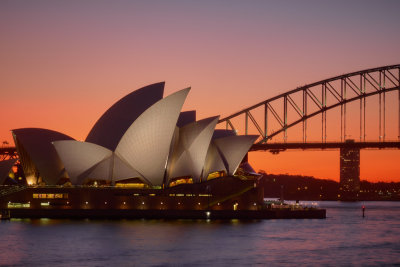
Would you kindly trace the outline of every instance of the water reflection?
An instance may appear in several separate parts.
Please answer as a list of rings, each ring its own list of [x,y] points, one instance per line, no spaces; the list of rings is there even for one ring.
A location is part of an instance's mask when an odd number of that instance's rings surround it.
[[[318,202],[319,207],[327,208],[327,220],[264,220],[252,221],[230,220],[76,220],[15,220],[0,222],[0,249],[3,253],[0,257],[0,265],[51,265],[60,266],[83,265],[87,266],[122,265],[223,265],[276,264],[296,265],[300,264],[313,265],[367,265],[400,264],[400,203],[392,202],[355,202],[351,203],[337,202]],[[366,206],[366,218],[362,217],[361,205]]]

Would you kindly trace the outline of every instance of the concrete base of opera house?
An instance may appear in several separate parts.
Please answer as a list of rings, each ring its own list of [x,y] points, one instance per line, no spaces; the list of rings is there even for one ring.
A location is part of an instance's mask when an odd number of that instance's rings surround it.
[[[101,209],[97,210],[91,209],[48,210],[44,209],[8,209],[10,218],[28,218],[73,219],[322,219],[326,218],[326,209],[307,209],[299,210],[281,209],[251,210],[212,210],[208,211],[204,210],[127,210],[118,209],[107,210]]]
[[[283,219],[326,218],[325,210],[298,206],[282,205],[269,205],[264,202],[263,187],[259,185],[259,179],[247,179],[236,177],[223,177],[200,183],[190,184],[182,184],[164,189],[148,189],[82,186],[71,187],[57,186],[9,187],[3,188],[3,196],[0,196],[0,214],[5,214],[10,218],[59,218],[82,219],[86,218],[101,219],[138,219],[142,218],[157,219]]]

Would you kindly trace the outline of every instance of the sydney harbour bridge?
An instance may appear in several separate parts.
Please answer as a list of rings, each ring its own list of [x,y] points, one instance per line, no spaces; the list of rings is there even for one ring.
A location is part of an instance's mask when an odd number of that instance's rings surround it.
[[[243,134],[256,134],[260,136],[252,147],[250,151],[269,151],[275,154],[288,149],[341,149],[341,154],[348,149],[400,149],[400,65],[390,65],[345,74],[305,85],[265,100],[219,120],[219,127],[234,130]],[[14,158],[18,158],[15,148],[4,143],[0,149],[0,161]],[[390,130],[390,139],[388,134]]]
[[[355,138],[361,148],[374,147],[384,148],[389,147],[395,147],[400,140],[400,65],[392,65],[349,73],[302,86],[266,100],[221,119],[219,123],[225,123],[227,129],[237,130],[239,128],[243,130],[245,134],[249,134],[249,128],[253,126],[260,137],[251,150],[259,150],[301,148],[340,148],[348,137],[347,128],[349,124],[354,124],[354,114],[351,114],[353,121],[348,120],[349,114],[348,105],[359,101],[358,115],[359,119],[359,138]],[[366,113],[368,108],[367,99],[374,97],[378,96],[378,110],[372,112],[377,113],[378,120],[374,128],[378,129],[378,134],[373,141],[367,138],[367,133],[366,129],[367,123],[374,123],[366,120]],[[331,143],[327,140],[327,112],[336,109],[340,110],[339,118],[335,118],[334,123],[340,124],[340,141]],[[307,135],[308,121],[320,115],[320,139],[318,143],[308,141]],[[397,113],[397,133],[396,140],[386,140],[387,112]],[[301,124],[301,142],[288,143],[288,130]],[[391,92],[390,98],[397,97],[397,110],[393,109],[387,110],[387,96]],[[272,145],[271,140],[278,135],[283,135],[283,140],[280,144],[275,141]],[[270,130],[269,125],[271,121],[277,125],[274,130]],[[262,116],[254,116],[253,112],[261,111]],[[397,92],[397,96],[393,96],[393,92]],[[232,122],[241,118],[239,122]],[[353,108],[350,113],[355,113]]]
[[[340,149],[341,167],[341,184],[346,173],[357,177],[352,177],[359,181],[359,175],[360,149],[400,149],[400,65],[390,65],[345,74],[305,85],[258,103],[219,120],[220,127],[237,131],[243,134],[256,134],[260,136],[252,147],[250,151],[269,151],[275,154],[288,149]],[[357,166],[346,166],[346,160],[359,165]],[[289,131],[293,134],[293,138],[289,142]],[[314,135],[312,139],[307,136],[311,133]],[[309,129],[311,122],[313,127],[311,131]],[[332,126],[327,131],[327,125]]]

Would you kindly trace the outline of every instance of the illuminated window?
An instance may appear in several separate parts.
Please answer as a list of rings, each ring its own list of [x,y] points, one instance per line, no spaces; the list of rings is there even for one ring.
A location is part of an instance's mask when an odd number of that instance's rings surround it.
[[[55,193],[43,194],[45,193],[38,194],[34,193],[36,194],[33,194],[33,198],[46,199],[55,199],[53,198],[64,199],[62,198],[67,199],[68,197],[68,193],[59,193],[53,194]]]
[[[30,208],[30,203],[15,203],[9,202],[7,206],[9,207],[7,208]]]
[[[121,187],[138,188],[148,188],[148,185],[141,183],[116,183],[115,186],[117,187]]]
[[[207,180],[209,180],[217,178],[226,176],[226,172],[224,171],[216,171],[218,172],[213,172],[208,175]]]
[[[193,184],[193,179],[190,177],[178,177],[180,178],[176,178],[174,181],[170,182],[169,187],[173,187],[181,184]]]

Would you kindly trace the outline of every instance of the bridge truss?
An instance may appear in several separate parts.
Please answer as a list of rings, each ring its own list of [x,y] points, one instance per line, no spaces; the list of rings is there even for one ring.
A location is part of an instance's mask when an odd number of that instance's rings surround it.
[[[400,142],[400,65],[392,65],[359,71],[338,76],[303,86],[271,98],[245,109],[224,118],[220,119],[219,124],[226,123],[226,129],[237,130],[240,125],[243,128],[246,135],[249,134],[249,125],[251,122],[260,136],[258,140],[257,144],[265,144],[274,137],[283,133],[283,139],[286,144],[287,138],[287,130],[296,125],[302,124],[302,142],[307,143],[307,121],[311,118],[321,114],[321,139],[322,143],[326,143],[327,139],[327,132],[326,128],[327,120],[327,111],[336,108],[340,108],[340,126],[341,128],[340,139],[342,143],[349,137],[346,135],[347,121],[347,105],[351,102],[359,101],[360,138],[360,142],[366,142],[366,98],[378,95],[379,101],[379,141],[385,141],[386,135],[386,96],[388,92],[394,91],[398,91],[398,115],[398,139]],[[271,131],[268,124],[272,119],[280,127],[276,130]],[[253,111],[263,108],[263,118],[261,119],[253,115]],[[239,123],[233,121],[239,117],[244,117],[244,121],[240,119]],[[294,119],[289,119],[288,114],[295,114]]]
[[[15,147],[7,146],[5,147],[0,147],[0,161],[12,159],[18,159],[18,155],[16,150]]]

